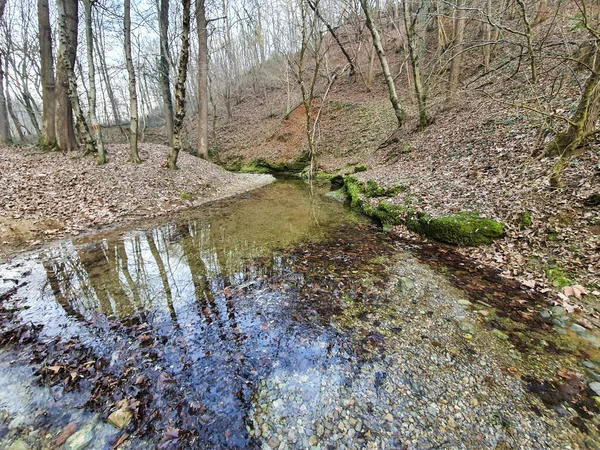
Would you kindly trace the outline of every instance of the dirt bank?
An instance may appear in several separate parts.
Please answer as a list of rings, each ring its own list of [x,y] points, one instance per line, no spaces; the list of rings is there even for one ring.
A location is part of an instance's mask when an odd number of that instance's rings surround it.
[[[207,202],[231,196],[257,188],[273,181],[270,175],[238,174],[231,173],[211,163],[184,153],[180,155],[178,172],[163,167],[169,149],[163,145],[143,144],[139,148],[143,163],[139,165],[127,163],[127,145],[112,145],[108,147],[109,163],[99,167],[91,157],[84,157],[80,154],[40,153],[35,147],[2,149],[3,167],[0,183],[0,256],[39,245],[42,241],[99,229],[110,225],[169,214],[187,208],[196,208]]]

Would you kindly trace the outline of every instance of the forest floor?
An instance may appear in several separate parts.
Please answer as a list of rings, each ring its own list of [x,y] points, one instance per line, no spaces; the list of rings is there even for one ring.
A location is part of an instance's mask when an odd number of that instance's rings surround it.
[[[270,175],[238,174],[228,172],[216,165],[185,153],[179,155],[179,171],[172,171],[163,166],[169,148],[155,144],[140,144],[139,150],[143,163],[139,165],[128,163],[128,145],[108,145],[109,163],[99,166],[93,159],[79,154],[41,153],[34,147],[3,149],[3,168],[0,183],[0,256],[39,246],[42,242],[118,224],[131,222],[144,218],[162,216],[211,201],[228,197],[268,184],[274,179]]]

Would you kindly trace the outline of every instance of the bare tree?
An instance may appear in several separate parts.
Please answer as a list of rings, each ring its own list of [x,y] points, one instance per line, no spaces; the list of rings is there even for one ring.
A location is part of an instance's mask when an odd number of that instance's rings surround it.
[[[10,130],[8,116],[7,100],[4,91],[5,77],[5,73],[3,69],[4,65],[2,61],[2,51],[0,51],[0,144],[8,144],[11,140]],[[2,21],[4,14],[6,4],[6,0],[0,0],[0,21]]]
[[[182,148],[181,137],[181,132],[185,115],[185,111],[186,89],[185,85],[187,76],[187,69],[189,57],[189,50],[190,16],[191,0],[182,0],[183,6],[182,37],[182,43],[179,64],[178,75],[175,94],[176,106],[176,112],[173,133],[173,147],[167,162],[168,167],[172,169],[177,169],[177,163],[178,155]]]
[[[159,69],[159,76],[161,92],[163,100],[166,128],[169,145],[173,146],[173,105],[171,93],[169,70],[170,61],[168,27],[169,27],[169,0],[160,0],[159,21],[160,52]]]
[[[135,71],[133,63],[131,48],[131,15],[130,0],[124,0],[124,49],[129,81],[130,113],[130,134],[129,138],[130,148],[130,162],[137,164],[141,163],[138,151],[138,120],[137,103],[136,80]]]
[[[466,25],[466,14],[464,10],[465,0],[457,0],[456,5],[454,9],[455,13],[454,28],[455,29],[452,50],[452,54],[450,66],[450,70],[448,96],[448,100],[452,102],[455,100],[458,88],[459,80],[462,69],[462,61],[465,25]]]
[[[365,15],[367,27],[371,33],[374,47],[377,52],[384,75],[388,89],[390,101],[393,107],[399,129],[405,124],[405,113],[400,104],[397,94],[394,82],[394,79],[391,73],[383,45],[377,28],[372,18],[368,0],[360,0],[361,6]]]
[[[418,130],[424,130],[428,123],[427,110],[427,95],[421,79],[421,68],[420,64],[421,56],[420,45],[418,41],[422,39],[416,28],[418,22],[422,28],[426,23],[424,16],[423,18],[422,10],[425,9],[425,5],[421,3],[418,10],[414,16],[411,13],[411,9],[409,5],[409,0],[404,0],[403,5],[403,14],[407,37],[407,42],[412,71],[415,92],[417,99],[419,114],[419,121]]]
[[[56,140],[58,148],[63,151],[73,151],[78,147],[75,135],[73,113],[69,92],[70,79],[75,62],[77,41],[78,0],[57,0],[59,31],[59,43],[57,57],[55,99],[55,122]]]
[[[41,67],[42,99],[42,107],[43,111],[42,122],[42,133],[40,143],[41,147],[50,150],[56,148],[55,117],[55,89],[54,66],[52,50],[52,36],[49,15],[49,7],[48,0],[38,0],[38,16],[40,55]]]
[[[106,155],[102,139],[101,130],[96,117],[96,93],[95,70],[93,51],[94,50],[92,28],[92,0],[84,0],[86,33],[87,54],[88,74],[89,86],[88,95],[89,117],[93,131],[98,153],[97,157],[99,164],[106,164]]]
[[[205,0],[196,0],[196,15],[198,39],[198,94],[199,98],[198,119],[198,156],[208,159],[208,103],[209,99],[208,84],[208,42]]]

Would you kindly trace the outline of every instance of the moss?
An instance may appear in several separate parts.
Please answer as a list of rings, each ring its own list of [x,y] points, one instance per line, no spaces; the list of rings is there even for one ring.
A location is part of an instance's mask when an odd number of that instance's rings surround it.
[[[366,165],[358,165],[354,167],[354,173],[358,173],[367,171],[368,170],[368,166]]]
[[[460,213],[449,216],[434,218],[426,214],[413,215],[407,222],[407,226],[410,230],[443,242],[459,245],[468,246],[490,245],[494,240],[504,235],[504,225],[498,222],[488,218],[480,217],[478,213],[473,213]]]
[[[533,222],[532,213],[529,211],[522,211],[520,215],[520,225],[521,229],[526,229],[532,226]]]
[[[364,193],[367,197],[371,198],[376,197],[391,197],[395,196],[400,192],[406,189],[405,187],[400,185],[396,185],[391,188],[387,188],[379,186],[375,180],[369,180],[363,188]]]
[[[382,226],[385,231],[390,230],[394,225],[399,225],[403,222],[402,217],[403,212],[405,212],[405,208],[390,203],[386,201],[381,201],[376,208],[370,208],[371,210],[369,215],[378,219]]]
[[[553,287],[562,287],[569,286],[575,284],[575,282],[571,275],[565,272],[559,267],[552,268],[546,269],[546,276],[552,283]]]
[[[182,191],[182,192],[179,193],[182,200],[189,201],[193,200],[193,196],[194,197],[192,194],[188,193]]]
[[[321,182],[327,182],[331,180],[334,176],[334,174],[327,172],[317,172],[315,176],[315,180]]]
[[[346,192],[350,198],[352,208],[358,210],[371,217],[377,219],[385,230],[389,229],[393,226],[403,223],[402,217],[403,213],[407,211],[407,206],[398,206],[386,201],[382,201],[375,207],[372,206],[362,198],[365,193],[365,184],[351,175],[345,179],[344,185]]]
[[[267,168],[259,165],[256,165],[254,162],[250,162],[252,163],[245,164],[240,167],[239,171],[243,173],[259,173],[263,174],[272,172]]]

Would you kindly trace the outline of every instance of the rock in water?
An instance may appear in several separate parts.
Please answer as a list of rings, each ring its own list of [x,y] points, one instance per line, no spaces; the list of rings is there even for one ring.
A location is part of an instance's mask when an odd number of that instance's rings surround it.
[[[121,429],[127,426],[130,422],[133,416],[132,413],[127,406],[124,406],[120,409],[115,411],[109,415],[107,421],[116,427]]]
[[[406,277],[401,277],[396,284],[397,288],[400,292],[407,292],[413,289],[414,289],[415,285],[413,281],[410,278]]]
[[[64,449],[71,450],[81,450],[87,447],[92,441],[94,437],[94,424],[88,424],[82,428],[66,440]]]
[[[593,382],[589,384],[589,386],[599,397],[600,395],[600,382]]]

